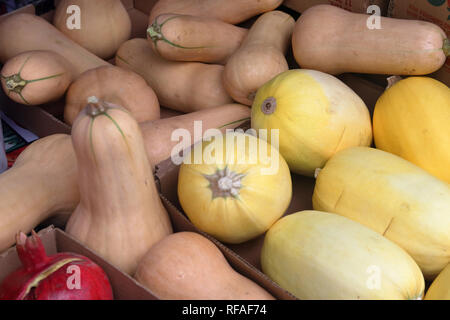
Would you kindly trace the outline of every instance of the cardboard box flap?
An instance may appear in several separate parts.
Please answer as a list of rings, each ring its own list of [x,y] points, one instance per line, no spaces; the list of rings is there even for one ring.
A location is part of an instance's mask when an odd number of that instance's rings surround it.
[[[133,278],[102,258],[92,250],[88,248],[76,239],[59,229],[56,229],[56,240],[58,252],[75,252],[89,258],[101,267],[107,274],[114,291],[114,299],[117,300],[158,300],[150,291],[140,284]]]
[[[52,134],[61,133],[70,134],[71,130],[69,126],[55,116],[38,106],[28,106],[16,103],[10,99],[2,92],[0,94],[0,108],[6,115],[12,119],[19,125],[29,130],[41,138]]]
[[[101,267],[107,275],[112,286],[115,300],[153,300],[157,299],[151,292],[140,284],[130,276],[122,272],[117,268],[96,254],[91,250],[63,231],[52,225],[39,231],[38,234],[42,241],[47,255],[53,255],[59,252],[70,252],[82,255],[90,259]],[[0,284],[4,278],[17,269],[22,265],[17,254],[15,246],[0,255]]]
[[[14,246],[4,252],[0,255],[0,283],[11,273],[18,269],[22,264],[17,254],[16,247]],[[57,252],[56,240],[53,226],[50,226],[41,230],[37,233],[41,239],[45,248],[47,254],[50,255],[56,254]]]

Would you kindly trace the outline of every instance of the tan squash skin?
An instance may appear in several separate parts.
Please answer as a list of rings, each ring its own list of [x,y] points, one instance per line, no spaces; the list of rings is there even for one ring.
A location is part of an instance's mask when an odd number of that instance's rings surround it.
[[[288,65],[285,56],[289,44],[295,21],[290,15],[280,11],[272,11],[261,15],[252,26],[246,38],[239,49],[231,56],[226,65],[223,75],[223,80],[225,88],[232,98],[238,102],[249,106],[252,104],[256,91],[264,84],[280,73],[288,70]]]
[[[235,26],[214,18],[172,14],[163,14],[150,21],[150,25],[147,31],[147,37],[151,43],[154,50],[162,57],[168,60],[179,61],[193,61],[209,63],[225,64],[229,57],[238,49],[248,33],[247,29]]]
[[[228,23],[237,24],[261,13],[273,10],[279,6],[283,0],[201,0],[159,0],[153,7],[150,16],[150,21],[153,21],[159,14],[170,13],[183,14],[216,18]]]
[[[101,59],[80,46],[62,34],[59,30],[42,18],[34,15],[23,13],[18,14],[14,14],[0,22],[0,62],[4,63],[9,59],[23,52],[37,50],[46,50],[58,53],[71,63],[73,69],[72,71],[75,78],[85,71],[94,68],[104,65],[109,65],[109,63]]]
[[[102,59],[108,59],[114,56],[115,53],[122,43],[129,39],[131,32],[131,21],[127,11],[120,0],[61,0],[56,7],[53,23],[62,33]],[[76,5],[80,7],[81,13],[81,28],[72,30],[67,27],[67,19],[71,16],[67,12],[67,8],[72,5]]]
[[[228,129],[235,128],[241,124],[250,117],[251,111],[247,106],[236,104],[228,104],[226,105],[207,109],[178,116],[174,117],[141,123],[141,127],[146,145],[150,162],[153,166],[169,158],[174,147],[181,142],[183,143],[183,149],[187,148],[201,139],[206,130],[214,128],[219,128],[223,133]],[[175,130],[181,128],[186,130],[190,133],[191,141],[180,140],[172,141],[172,134]],[[194,121],[201,121],[202,130],[200,139],[195,136],[194,125]],[[155,143],[156,139],[164,143]],[[223,127],[222,126],[226,124],[231,124]]]
[[[171,109],[183,112],[192,112],[207,108],[228,104],[234,102],[223,87],[222,80],[223,66],[219,65],[194,62],[176,62],[165,60],[153,51],[147,40],[143,39],[133,39],[124,43],[117,52],[116,61],[116,65],[133,71],[141,75],[153,89],[156,93],[161,105]]]
[[[13,100],[19,103],[27,105],[38,105],[56,100],[63,96],[73,79],[70,63],[63,56],[51,51],[32,51],[25,52],[8,60],[1,70],[1,81],[4,92]]]
[[[19,157],[12,168],[0,175],[0,253],[14,244],[16,233],[20,231],[28,233],[40,223],[48,218],[57,214],[69,214],[74,210],[79,200],[79,195],[77,181],[77,171],[76,160],[70,136],[61,134],[56,134],[38,140],[29,146]]]
[[[218,248],[209,240],[200,234],[189,232],[181,232],[170,235],[151,248],[139,264],[135,277],[139,282],[148,288],[161,300],[275,300],[268,292],[249,279],[234,271]]]
[[[148,86],[144,79],[136,73],[114,66],[103,66],[85,72],[72,83],[66,95],[66,103],[64,115],[64,120],[71,125],[81,110],[86,106],[87,100],[90,96],[95,96],[101,100],[106,101],[122,106],[129,111],[138,122],[160,119],[160,106],[156,95],[152,88]]]
[[[67,223],[66,231],[126,273],[133,274],[139,261],[151,246],[172,232],[170,219],[160,200],[146,152],[140,128],[131,115],[121,107],[101,101],[97,103],[92,103],[79,115],[72,128],[72,139],[77,159],[78,169],[78,181],[81,199],[79,204]]]
[[[354,13],[329,5],[319,5],[306,10],[297,21],[292,38],[292,45],[295,58],[297,62],[302,68],[313,69],[331,74],[338,74],[346,72],[368,73],[373,74],[417,75],[429,74],[437,70],[445,63],[446,57],[443,48],[446,35],[440,27],[429,22],[381,17],[381,29],[369,29],[367,25],[368,15]],[[450,50],[450,44],[447,39],[447,56]]]

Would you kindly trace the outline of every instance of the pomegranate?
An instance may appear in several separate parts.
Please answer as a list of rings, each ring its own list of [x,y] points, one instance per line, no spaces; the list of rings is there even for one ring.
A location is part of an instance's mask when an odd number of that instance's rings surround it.
[[[41,240],[37,234],[33,231],[31,236],[27,238],[25,234],[21,232],[16,235],[16,249],[23,266],[12,273],[4,279],[0,286],[0,300],[112,300],[113,296],[112,289],[106,274],[99,266],[89,259],[83,256],[72,253],[59,253],[51,256],[47,256]]]

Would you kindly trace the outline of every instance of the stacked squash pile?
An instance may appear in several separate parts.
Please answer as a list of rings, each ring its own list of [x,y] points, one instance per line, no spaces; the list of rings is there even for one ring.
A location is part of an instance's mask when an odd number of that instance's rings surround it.
[[[7,95],[20,104],[37,105],[65,97],[64,120],[72,126],[72,135],[53,135],[36,141],[20,156],[13,168],[0,176],[0,252],[12,246],[17,232],[29,232],[48,218],[62,213],[68,217],[66,231],[154,292],[160,299],[274,299],[265,289],[234,271],[217,247],[205,236],[189,232],[174,232],[168,214],[159,197],[153,176],[155,165],[192,145],[179,169],[178,198],[187,217],[200,230],[226,244],[240,244],[265,234],[261,257],[262,272],[299,299],[450,299],[450,88],[427,75],[441,68],[450,52],[450,44],[443,30],[431,23],[381,17],[381,29],[368,28],[366,15],[351,13],[333,6],[319,5],[304,12],[298,20],[277,9],[282,0],[211,1],[159,0],[150,12],[147,38],[130,39],[131,22],[120,0],[96,1],[60,0],[52,24],[37,16],[16,13],[0,23],[1,84]],[[345,72],[394,75],[371,115],[362,98],[335,76]],[[285,215],[292,198],[292,175],[316,178],[311,210]],[[174,131],[181,128],[193,134],[195,121],[202,121],[203,129],[214,133],[206,139],[197,138],[173,152],[178,143],[172,139]],[[72,4],[81,8],[81,28],[69,28],[67,9]],[[160,119],[160,106],[184,113],[176,117]],[[290,47],[300,68],[289,68],[286,58]],[[251,119],[251,132],[228,131]],[[253,18],[253,24],[245,29],[241,23]],[[425,294],[425,280],[433,283]]]

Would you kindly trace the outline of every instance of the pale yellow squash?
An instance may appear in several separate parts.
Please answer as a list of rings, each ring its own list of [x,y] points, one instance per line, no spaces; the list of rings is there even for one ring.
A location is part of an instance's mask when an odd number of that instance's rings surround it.
[[[399,81],[385,91],[376,104],[373,119],[373,125],[374,137],[377,148],[396,154],[416,164],[442,180],[450,184],[450,89],[444,84],[434,79],[427,77],[411,77]]]
[[[261,256],[262,271],[282,287],[303,300],[313,299],[318,300],[370,300],[387,299],[392,300],[421,299],[424,291],[424,279],[420,269],[411,257],[401,248],[387,239],[366,227],[349,219],[329,213],[316,211],[302,211],[285,217],[278,221],[266,234]]]
[[[431,285],[425,295],[425,300],[450,300],[450,263],[436,278]]]
[[[269,145],[264,141],[252,135],[236,132],[223,135],[218,135],[207,141],[196,144],[191,153],[186,156],[179,172],[178,189],[179,200],[184,211],[193,224],[199,229],[226,243],[241,243],[261,235],[277,220],[283,215],[290,202],[292,194],[292,185],[290,173],[287,164],[275,148]]]
[[[279,75],[261,87],[258,91],[252,107],[252,127],[258,129],[279,130],[279,150],[293,172],[308,176],[313,176],[315,169],[323,167],[328,159],[338,151],[355,146],[370,146],[372,139],[372,132],[370,114],[365,104],[357,94],[341,81],[333,76],[318,71],[299,69],[287,71]]]
[[[421,268],[425,278],[432,280],[450,261],[450,186],[431,175],[417,166],[395,155],[374,148],[355,147],[340,152],[330,159],[318,175],[313,196],[313,209],[339,214],[361,223],[381,234],[396,243],[408,252],[415,260]]]

